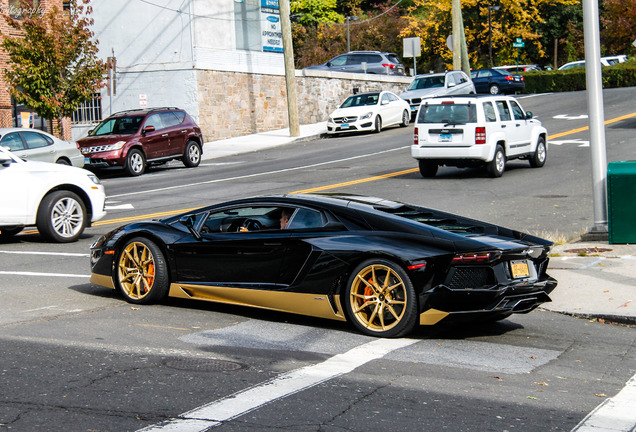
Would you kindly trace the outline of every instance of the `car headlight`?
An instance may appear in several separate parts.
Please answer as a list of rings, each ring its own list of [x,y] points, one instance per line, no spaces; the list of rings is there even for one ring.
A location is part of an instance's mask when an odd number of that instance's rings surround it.
[[[361,120],[363,120],[371,118],[373,114],[373,112],[369,112],[365,114],[360,117]]]
[[[98,185],[102,184],[101,183],[97,176],[93,174],[87,174],[88,178],[94,183]]]
[[[105,146],[105,150],[109,151],[114,150],[118,150],[122,148],[126,143],[126,141],[119,141],[115,143],[107,146]]]

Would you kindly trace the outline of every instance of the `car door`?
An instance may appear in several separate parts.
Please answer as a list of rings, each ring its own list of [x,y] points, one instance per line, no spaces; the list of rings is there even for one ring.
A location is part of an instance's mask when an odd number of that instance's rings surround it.
[[[514,114],[506,99],[500,99],[495,102],[501,122],[501,128],[505,135],[506,145],[506,156],[514,156],[523,152],[522,133],[520,125],[520,120],[515,119]]]
[[[524,110],[516,100],[509,100],[509,102],[513,116],[515,129],[515,153],[518,154],[529,153],[531,150],[531,136],[533,124],[526,117]]]
[[[476,89],[477,93],[488,93],[489,89],[489,85],[492,78],[492,72],[489,70],[479,70],[475,71],[471,74],[473,83]]]
[[[26,150],[26,143],[22,139],[18,132],[12,132],[6,134],[1,138],[0,142],[0,146],[3,146],[16,155],[21,158],[28,158],[28,153]]]
[[[53,140],[37,132],[31,131],[27,131],[23,132],[19,132],[26,144],[25,157],[30,160],[34,160],[46,162],[56,162],[56,156],[53,144]]]
[[[275,288],[279,281],[279,277],[286,250],[284,239],[290,235],[288,231],[280,229],[280,221],[269,215],[278,211],[272,206],[248,206],[230,208],[208,214],[201,228],[201,239],[197,239],[192,236],[187,236],[173,245],[177,276],[179,283],[191,283],[215,286]],[[245,226],[241,230],[242,224],[247,225],[247,220],[258,220],[261,224],[261,228],[257,229],[252,226]]]
[[[347,66],[348,56],[349,55],[341,55],[334,58],[327,63],[329,70],[336,71],[345,71]]]
[[[181,125],[186,113],[180,112],[169,111],[160,113],[164,129],[162,129],[162,136],[166,134],[169,141],[167,152],[168,155],[179,155],[183,153],[185,148],[185,142],[187,131],[182,128]],[[178,116],[178,114],[182,114],[182,116]]]
[[[31,175],[24,165],[11,160],[5,163],[0,164],[0,185],[4,185],[0,189],[0,224],[7,226],[14,225],[21,225],[26,223],[28,218],[28,204],[31,182]],[[0,155],[5,156],[1,152]]]
[[[169,152],[169,146],[170,142],[169,135],[164,129],[164,125],[162,120],[161,113],[153,113],[147,117],[144,123],[140,140],[142,147],[147,159],[150,160],[168,156]],[[147,127],[154,127],[153,131],[147,131]]]
[[[392,100],[390,93],[382,93],[379,107],[383,125],[391,125],[397,123],[398,119],[401,118],[401,114],[399,105],[396,100]]]

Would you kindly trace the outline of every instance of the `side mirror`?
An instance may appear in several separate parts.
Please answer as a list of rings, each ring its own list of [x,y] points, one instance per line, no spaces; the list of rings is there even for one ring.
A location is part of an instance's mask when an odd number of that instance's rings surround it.
[[[1,153],[0,154],[0,165],[6,167],[10,165],[13,161],[13,159],[8,155]]]
[[[143,131],[144,135],[146,133],[153,132],[155,131],[155,127],[151,125],[149,125],[144,127]]]
[[[91,134],[92,136],[92,134],[94,130],[95,129],[90,129],[87,134],[90,136]]]
[[[201,240],[201,234],[195,229],[194,225],[195,221],[195,217],[192,215],[185,215],[187,216],[183,216],[179,219],[179,223],[185,226],[189,231],[197,240]]]
[[[382,100],[381,103],[381,105],[385,105],[389,104],[389,101],[387,100]]]
[[[456,86],[456,84],[454,83],[449,83],[448,86],[448,88],[451,88]]]
[[[329,60],[326,64],[327,67],[331,67],[332,65],[330,61]]]
[[[526,119],[532,119],[533,117],[533,113],[531,111],[527,111],[526,114]]]

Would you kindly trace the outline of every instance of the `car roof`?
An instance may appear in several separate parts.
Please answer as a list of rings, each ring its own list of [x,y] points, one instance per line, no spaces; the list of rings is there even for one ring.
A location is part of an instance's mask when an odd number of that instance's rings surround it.
[[[175,111],[183,111],[185,110],[175,107],[157,107],[153,108],[140,108],[128,110],[121,111],[113,114],[108,117],[116,117],[133,115],[140,116],[144,116],[148,114],[153,112],[166,111],[174,110]]]

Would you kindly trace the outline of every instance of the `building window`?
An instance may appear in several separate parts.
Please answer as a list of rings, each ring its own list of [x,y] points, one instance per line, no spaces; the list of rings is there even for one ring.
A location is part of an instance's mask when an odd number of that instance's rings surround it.
[[[16,19],[20,19],[26,16],[28,17],[35,14],[40,14],[43,12],[40,8],[39,0],[9,0],[9,14],[12,18]]]
[[[102,114],[101,97],[100,93],[95,93],[92,99],[80,105],[72,116],[72,124],[77,125],[99,123],[102,119]]]

